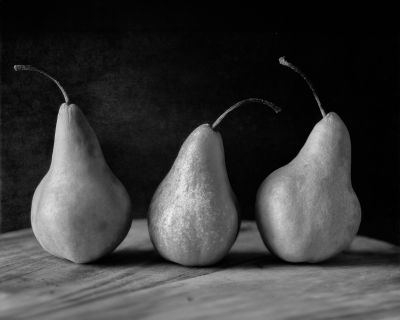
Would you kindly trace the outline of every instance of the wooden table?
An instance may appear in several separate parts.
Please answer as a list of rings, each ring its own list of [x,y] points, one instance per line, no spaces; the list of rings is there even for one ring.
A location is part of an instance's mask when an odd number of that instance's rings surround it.
[[[282,262],[267,252],[253,222],[242,222],[241,232],[230,254],[218,265],[207,268],[187,268],[165,261],[153,250],[144,220],[133,221],[132,228],[127,238],[113,254],[94,264],[78,265],[53,257],[42,250],[29,229],[0,235],[0,319],[230,319],[400,319],[400,248],[383,242],[363,237],[357,237],[350,250],[327,262],[320,264],[290,264]]]

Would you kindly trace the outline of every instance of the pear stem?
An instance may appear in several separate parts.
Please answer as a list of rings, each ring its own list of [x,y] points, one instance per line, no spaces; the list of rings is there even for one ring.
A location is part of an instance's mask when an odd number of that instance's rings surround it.
[[[283,56],[279,58],[279,62],[280,64],[289,68],[293,70],[298,74],[305,80],[312,92],[315,99],[317,103],[321,113],[324,118],[326,116],[326,114],[323,108],[322,108],[320,100],[311,82],[301,70],[297,67],[292,64],[293,63],[288,62],[284,56]]]
[[[218,126],[220,122],[224,119],[226,115],[235,109],[245,104],[252,103],[260,103],[268,106],[274,110],[277,113],[281,111],[281,108],[277,106],[273,103],[267,100],[262,99],[258,98],[247,98],[236,103],[229,108],[222,114],[220,115],[216,121],[212,124],[211,128],[214,129]]]
[[[64,97],[65,101],[66,104],[69,105],[69,98],[66,92],[59,82],[54,78],[47,73],[37,68],[30,65],[14,65],[14,70],[17,71],[32,71],[40,73],[53,81],[58,87],[61,91]]]

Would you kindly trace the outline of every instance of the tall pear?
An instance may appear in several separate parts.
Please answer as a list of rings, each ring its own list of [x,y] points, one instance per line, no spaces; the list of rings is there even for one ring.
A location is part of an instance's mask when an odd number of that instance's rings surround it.
[[[225,164],[223,142],[220,134],[214,130],[225,116],[234,109],[247,102],[258,102],[268,105],[278,112],[279,108],[267,101],[258,99],[246,99],[235,104],[220,116],[212,126],[205,124],[201,125],[194,130],[184,142],[174,163],[168,174],[161,183],[153,196],[148,213],[148,222],[150,237],[157,251],[166,259],[187,266],[205,266],[213,264],[222,259],[229,251],[237,236],[239,228],[239,219],[236,198],[232,190],[227,173]]]
[[[344,123],[336,113],[331,112],[326,115],[312,85],[302,72],[282,57],[280,63],[298,72],[307,82],[313,92],[323,117],[314,127],[305,144],[298,154],[289,164],[276,170],[265,179],[259,188],[256,200],[256,221],[263,240],[269,250],[284,260],[291,262],[317,262],[325,260],[339,253],[349,245],[357,233],[361,219],[361,210],[359,201],[352,187],[351,178],[351,146],[349,133]]]
[[[30,66],[14,66],[16,71],[20,70],[37,71],[51,78],[59,87],[63,93],[66,102],[62,104],[59,110],[56,127],[54,145],[50,168],[34,192],[31,210],[31,220],[33,232],[43,248],[50,253],[58,257],[67,259],[76,263],[87,263],[100,258],[113,251],[125,237],[130,228],[132,220],[131,203],[129,196],[124,187],[111,171],[105,160],[96,135],[78,106],[69,103],[68,97],[61,85],[53,78],[42,71]]]

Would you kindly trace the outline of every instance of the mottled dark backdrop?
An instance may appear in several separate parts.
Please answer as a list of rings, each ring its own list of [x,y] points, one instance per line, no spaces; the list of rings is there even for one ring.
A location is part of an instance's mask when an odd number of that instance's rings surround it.
[[[99,6],[81,21],[57,20],[56,14],[48,13],[39,22],[29,18],[21,24],[12,15],[3,20],[1,36],[1,131],[2,232],[29,226],[30,201],[35,188],[49,167],[56,119],[62,96],[53,83],[37,74],[12,72],[13,64],[31,64],[44,69],[59,79],[74,102],[80,106],[97,133],[108,163],[127,188],[132,198],[136,218],[144,217],[153,192],[172,164],[183,141],[197,125],[213,121],[230,105],[245,97],[258,97],[270,99],[282,107],[284,111],[278,115],[262,106],[250,105],[234,112],[219,127],[224,140],[227,167],[232,186],[240,202],[245,218],[252,218],[256,190],[263,179],[275,169],[287,163],[297,154],[320,115],[309,89],[300,77],[278,64],[278,57],[284,55],[308,73],[314,83],[326,110],[337,112],[349,128],[353,146],[353,184],[361,202],[363,213],[361,233],[399,243],[399,83],[399,35],[359,33],[347,34],[308,34],[268,32],[261,29],[242,32],[217,25],[214,30],[197,28],[189,18],[173,22],[160,16],[127,14],[127,7],[112,10]]]

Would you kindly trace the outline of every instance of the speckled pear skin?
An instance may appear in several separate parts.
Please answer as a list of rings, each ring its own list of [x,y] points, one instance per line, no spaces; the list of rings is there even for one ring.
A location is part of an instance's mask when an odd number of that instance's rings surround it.
[[[105,161],[103,154],[96,136],[80,109],[75,105],[62,104],[59,110],[51,165],[49,170],[36,189],[32,200],[31,217],[32,229],[38,241],[45,250],[58,257],[67,259],[76,263],[85,263],[93,261],[102,257],[114,250],[125,237],[131,225],[132,217],[130,198],[121,182],[115,177]]]
[[[351,242],[357,233],[361,220],[361,211],[360,204],[351,184],[351,145],[349,133],[345,125],[336,113],[331,112],[316,124],[298,155],[287,165],[275,171],[266,178],[258,190],[256,201],[256,221],[263,240],[269,250],[284,260],[291,262],[319,262],[334,256],[346,248]]]
[[[152,199],[148,214],[148,222],[150,237],[157,251],[166,259],[187,266],[205,266],[214,264],[223,258],[229,251],[237,236],[239,228],[239,219],[235,196],[231,188],[225,166],[223,143],[220,134],[212,129],[207,123],[196,128],[189,136],[183,144],[171,169],[159,186]]]

